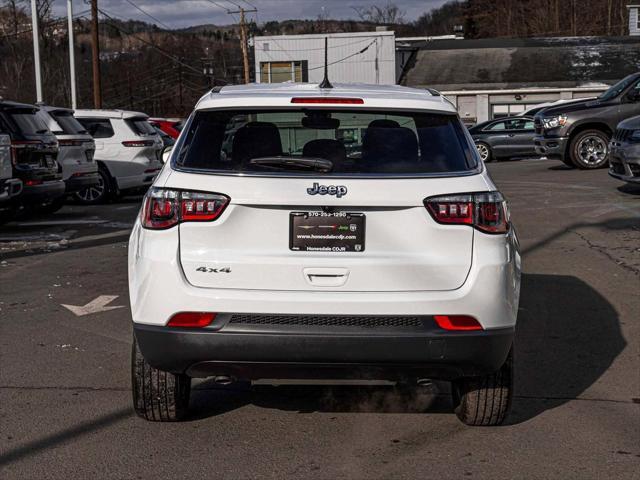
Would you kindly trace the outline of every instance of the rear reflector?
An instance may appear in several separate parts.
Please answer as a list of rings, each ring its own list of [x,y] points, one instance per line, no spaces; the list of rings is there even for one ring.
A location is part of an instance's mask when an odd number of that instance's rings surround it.
[[[213,322],[216,316],[216,313],[199,312],[182,312],[174,315],[168,322],[167,326],[173,327],[194,328],[199,328],[208,326]]]
[[[124,141],[123,140],[122,145],[126,147],[149,147],[153,146],[155,142],[152,140],[130,140],[128,141]]]
[[[69,146],[82,146],[84,142],[85,141],[73,140],[62,139],[58,141],[60,147]]]
[[[362,98],[358,98],[334,97],[335,98],[327,97],[295,97],[291,99],[291,103],[296,104],[364,104],[364,100]]]
[[[445,330],[454,331],[459,331],[482,330],[483,328],[476,319],[470,316],[462,315],[435,315],[434,318],[439,327]]]

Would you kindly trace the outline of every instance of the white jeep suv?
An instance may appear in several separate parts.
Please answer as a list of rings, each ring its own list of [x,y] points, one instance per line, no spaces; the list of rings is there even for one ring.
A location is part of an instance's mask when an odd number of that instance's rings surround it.
[[[512,396],[512,356],[520,282],[518,243],[503,196],[497,191],[454,107],[436,92],[393,86],[337,85],[330,89],[311,84],[225,86],[202,97],[188,121],[167,163],[147,194],[129,242],[129,283],[134,332],[132,364],[133,398],[136,413],[151,421],[179,420],[187,413],[191,377],[215,377],[217,382],[264,379],[374,379],[416,384],[423,379],[451,380],[456,414],[469,425],[497,425],[504,421]]]
[[[98,186],[82,190],[76,194],[77,200],[90,204],[104,202],[120,194],[144,191],[151,185],[155,177],[162,167],[161,156],[163,145],[160,137],[148,121],[148,115],[139,112],[120,110],[76,110],[75,116],[95,140],[95,159],[98,165],[100,181]]]

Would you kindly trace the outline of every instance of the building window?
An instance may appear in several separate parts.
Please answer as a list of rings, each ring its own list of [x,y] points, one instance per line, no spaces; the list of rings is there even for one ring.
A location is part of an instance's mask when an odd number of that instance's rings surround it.
[[[279,83],[288,81],[299,82],[308,82],[308,62],[304,60],[301,61],[267,62],[261,62],[260,67],[260,79],[262,83]]]

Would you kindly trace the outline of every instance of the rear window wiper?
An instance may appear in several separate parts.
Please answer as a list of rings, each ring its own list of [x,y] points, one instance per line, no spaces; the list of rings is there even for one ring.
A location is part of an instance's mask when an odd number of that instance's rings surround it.
[[[298,169],[315,170],[324,173],[330,172],[333,168],[333,163],[329,160],[318,158],[304,157],[306,158],[296,157],[275,156],[271,157],[264,157],[252,158],[249,163],[253,165],[269,168],[280,169],[280,170],[290,168]]]

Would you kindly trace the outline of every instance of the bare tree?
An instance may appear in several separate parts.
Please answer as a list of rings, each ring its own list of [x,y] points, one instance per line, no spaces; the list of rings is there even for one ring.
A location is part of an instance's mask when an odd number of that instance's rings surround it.
[[[372,5],[368,7],[352,7],[361,20],[377,24],[399,24],[404,22],[405,11],[401,10],[398,6],[390,2],[382,6],[376,5]]]

